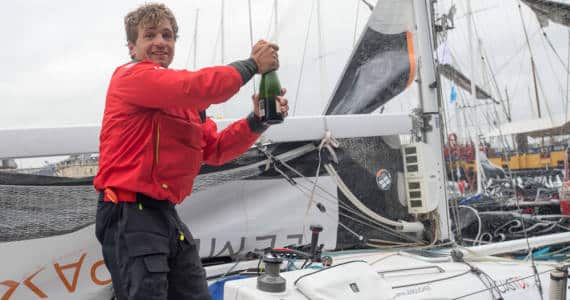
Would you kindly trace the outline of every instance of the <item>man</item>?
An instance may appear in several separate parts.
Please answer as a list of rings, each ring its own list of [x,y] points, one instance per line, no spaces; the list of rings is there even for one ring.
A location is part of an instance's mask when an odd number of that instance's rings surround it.
[[[95,188],[101,192],[96,219],[96,235],[102,246],[105,263],[111,274],[114,289],[118,299],[210,299],[205,276],[195,244],[189,230],[179,217],[173,205],[181,203],[191,192],[193,181],[203,163],[218,165],[235,158],[247,150],[267,127],[258,120],[257,96],[254,96],[254,111],[248,117],[235,122],[221,132],[217,132],[216,124],[203,113],[209,105],[226,101],[256,74],[278,69],[277,46],[261,40],[253,48],[249,59],[222,66],[207,68],[195,72],[167,69],[173,58],[178,29],[173,13],[163,4],[146,4],[125,16],[125,26],[131,62],[117,68],[112,77],[108,90],[100,140],[100,152],[99,171],[94,181]],[[282,112],[285,117],[288,111],[287,100],[279,96]]]

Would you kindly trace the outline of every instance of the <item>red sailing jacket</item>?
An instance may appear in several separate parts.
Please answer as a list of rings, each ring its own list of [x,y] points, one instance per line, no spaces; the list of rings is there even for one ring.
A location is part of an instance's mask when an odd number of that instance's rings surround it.
[[[127,63],[117,68],[113,75],[108,89],[100,139],[99,171],[94,180],[94,186],[98,191],[107,188],[142,193],[155,199],[168,200],[177,204],[182,202],[191,192],[194,179],[203,163],[219,165],[235,158],[247,150],[260,135],[251,131],[246,119],[240,119],[218,133],[216,125],[209,117],[203,124],[198,112],[206,109],[209,105],[226,101],[238,91],[242,84],[241,74],[232,66],[224,66],[207,68],[194,72],[168,69],[149,61]]]

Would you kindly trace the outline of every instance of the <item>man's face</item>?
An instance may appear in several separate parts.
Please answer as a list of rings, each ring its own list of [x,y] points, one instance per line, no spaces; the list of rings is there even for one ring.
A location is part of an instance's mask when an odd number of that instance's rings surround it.
[[[175,36],[170,23],[167,19],[163,19],[157,26],[146,25],[140,24],[138,30],[138,34],[135,45],[129,41],[128,46],[131,56],[134,56],[138,60],[149,60],[157,63],[164,67],[168,67],[172,61],[174,53]]]

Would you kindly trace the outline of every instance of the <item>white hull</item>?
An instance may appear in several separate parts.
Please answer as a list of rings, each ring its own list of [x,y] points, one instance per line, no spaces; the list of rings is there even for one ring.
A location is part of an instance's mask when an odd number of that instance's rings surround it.
[[[487,279],[481,278],[471,271],[469,266],[460,262],[440,262],[441,258],[435,259],[418,256],[396,251],[364,251],[333,253],[333,271],[339,265],[353,261],[365,261],[369,272],[376,274],[372,279],[376,287],[382,287],[371,296],[363,288],[360,295],[354,294],[354,299],[494,299],[489,290],[489,281],[495,285],[495,297],[500,292],[503,299],[541,299],[531,262],[493,258],[468,259],[468,262],[488,274]],[[55,299],[110,299],[112,293],[110,285],[108,272],[102,263],[99,244],[93,239],[93,225],[71,234],[52,238],[2,244],[1,252],[4,257],[10,253],[17,259],[3,260],[0,275],[3,280],[0,284],[0,299],[23,300],[40,299],[44,296]],[[226,282],[224,299],[257,300],[279,299],[284,300],[308,300],[294,283],[300,276],[317,271],[315,268],[281,273],[287,280],[287,289],[286,293],[272,294],[256,289],[257,277]],[[346,293],[346,286],[353,282],[360,283],[362,271],[348,269],[343,271],[341,277],[315,280],[315,284],[331,285],[326,290],[343,289]],[[557,267],[555,262],[536,262],[544,299],[548,299],[550,283],[550,271]],[[236,270],[257,267],[257,261],[246,261],[235,265],[234,263],[209,267],[207,269],[208,276],[219,276],[230,270]],[[335,291],[336,297],[319,299],[348,299],[342,291]],[[74,250],[67,250],[71,240],[82,245]],[[328,270],[319,272],[326,278]]]
[[[333,277],[327,278],[327,270],[321,271],[311,284],[317,298],[308,298],[304,295],[312,292],[293,283],[301,276],[317,270],[301,270],[281,274],[287,281],[287,291],[282,293],[274,294],[261,291],[256,288],[257,278],[232,281],[226,283],[224,299],[256,300],[267,299],[296,300],[321,299],[415,299],[498,299],[499,292],[503,299],[541,299],[537,282],[530,262],[492,259],[469,263],[486,273],[489,277],[480,279],[466,264],[458,262],[433,263],[414,257],[398,254],[398,252],[365,252],[334,256],[335,264],[358,260],[366,261],[372,273],[364,275],[359,266],[352,272],[349,263],[342,276],[345,280],[338,281]],[[544,299],[548,299],[550,283],[550,272],[556,265],[552,263],[536,262]],[[360,292],[352,292],[347,289],[352,282],[364,287],[367,280],[372,280],[378,288],[366,289],[360,287]],[[332,297],[318,292],[318,288],[331,293]],[[374,273],[378,274],[374,280],[369,275]],[[495,298],[490,292],[491,283]],[[311,280],[309,276],[302,280]]]

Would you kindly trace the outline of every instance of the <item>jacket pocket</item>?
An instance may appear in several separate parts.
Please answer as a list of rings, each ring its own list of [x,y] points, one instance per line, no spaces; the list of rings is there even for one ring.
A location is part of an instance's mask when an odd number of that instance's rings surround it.
[[[154,149],[152,175],[154,181],[159,184],[162,189],[170,190],[173,194],[177,195],[191,187],[193,178],[198,174],[202,161],[202,150],[201,146],[202,138],[202,130],[200,126],[189,121],[159,113],[156,119],[154,134]]]
[[[144,262],[148,272],[153,273],[166,273],[170,271],[168,264],[167,256],[164,254],[151,254],[143,257]]]
[[[125,239],[127,246],[127,253],[129,257],[129,261],[126,265],[131,266],[125,270],[127,277],[126,283],[128,287],[129,293],[135,299],[166,299],[168,290],[168,273],[170,269],[168,262],[169,248],[169,241],[167,237],[147,232],[131,232],[125,234]]]

